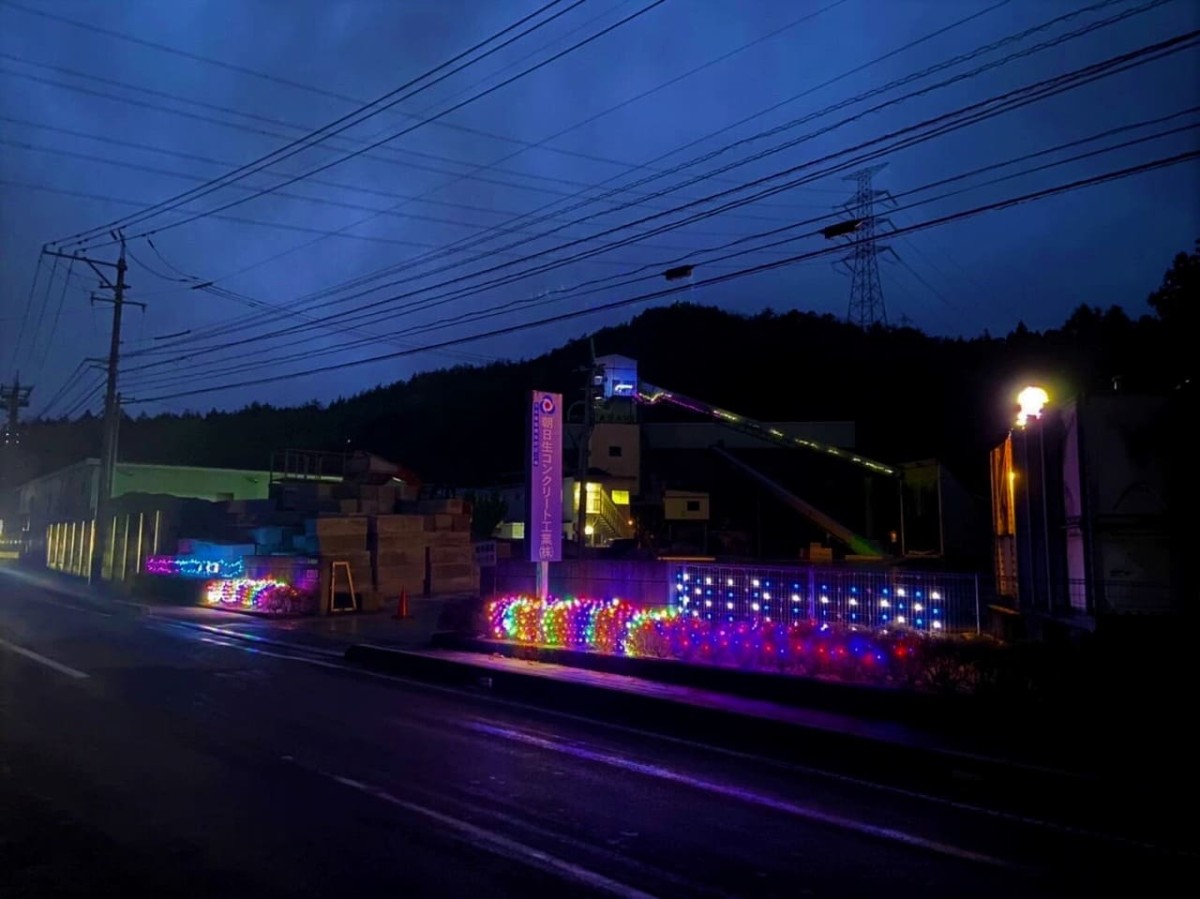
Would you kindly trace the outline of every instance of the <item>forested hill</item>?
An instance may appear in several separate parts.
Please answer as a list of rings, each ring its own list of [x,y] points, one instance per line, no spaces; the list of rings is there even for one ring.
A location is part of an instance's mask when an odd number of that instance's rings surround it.
[[[852,419],[858,423],[859,448],[888,461],[936,456],[945,460],[970,482],[984,474],[984,450],[1001,438],[1010,420],[1014,390],[1029,380],[1047,384],[1055,396],[1067,396],[1081,388],[1110,389],[1113,376],[1123,377],[1123,389],[1168,389],[1181,372],[1170,329],[1157,317],[1130,318],[1121,310],[1078,309],[1060,329],[1035,334],[1021,326],[1005,337],[982,336],[971,340],[934,338],[908,328],[880,328],[864,333],[833,318],[798,312],[742,316],[706,306],[683,304],[646,311],[629,322],[594,334],[598,354],[619,353],[639,359],[644,380],[728,407],[746,416],[780,420]],[[519,469],[523,445],[524,395],[530,387],[577,392],[588,349],[583,339],[531,360],[433,371],[328,404],[284,408],[256,405],[234,412],[146,416],[124,420],[120,439],[122,460],[256,468],[268,466],[271,450],[289,447],[369,450],[407,464],[430,481],[467,485],[486,483]],[[36,423],[27,428],[24,446],[30,464],[42,472],[98,452],[98,420]]]

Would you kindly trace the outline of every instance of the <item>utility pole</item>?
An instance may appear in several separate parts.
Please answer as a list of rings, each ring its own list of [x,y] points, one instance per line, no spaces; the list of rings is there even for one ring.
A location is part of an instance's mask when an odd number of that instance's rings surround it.
[[[5,407],[7,414],[7,419],[3,436],[3,442],[5,446],[20,444],[19,418],[21,409],[29,407],[32,386],[22,386],[20,382],[19,373],[16,373],[12,386],[0,386],[0,401]]]
[[[123,309],[127,302],[124,295],[129,286],[124,279],[127,269],[124,235],[114,232],[113,237],[120,242],[120,253],[115,263],[44,249],[45,254],[83,262],[90,266],[100,279],[102,287],[112,291],[111,299],[93,295],[92,300],[113,303],[113,315],[108,359],[104,411],[104,426],[96,505],[96,514],[89,580],[96,583],[102,576],[103,547],[107,544],[110,523],[108,519],[118,448],[120,413],[120,400],[118,384]],[[115,280],[110,280],[104,272],[104,268],[115,269]],[[144,309],[143,303],[132,303]]]
[[[843,180],[854,181],[857,186],[855,194],[843,207],[854,214],[855,227],[847,233],[852,239],[852,252],[839,263],[851,276],[851,291],[847,316],[847,322],[865,329],[879,323],[886,325],[888,321],[879,274],[878,257],[881,252],[891,251],[890,247],[877,244],[877,226],[888,221],[875,217],[875,202],[880,199],[890,199],[889,192],[872,188],[873,177],[887,164],[878,164],[846,176]]]

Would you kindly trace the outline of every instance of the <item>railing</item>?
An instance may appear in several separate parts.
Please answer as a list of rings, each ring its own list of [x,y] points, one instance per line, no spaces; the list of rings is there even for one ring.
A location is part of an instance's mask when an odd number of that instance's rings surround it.
[[[976,575],[966,574],[816,566],[729,565],[710,563],[674,563],[669,573],[673,604],[696,617],[734,622],[758,619],[788,623],[804,622],[876,629],[903,629],[935,634],[976,633],[980,631],[979,583]]]
[[[341,479],[345,474],[347,463],[350,458],[350,454],[322,451],[288,449],[273,452],[271,459],[270,482]]]
[[[904,629],[936,634],[976,633],[980,631],[978,580],[973,574],[922,572],[824,566],[779,566],[673,561],[597,560],[570,560],[550,565],[551,595],[602,599],[623,598],[640,605],[674,605],[699,617],[731,621],[766,619],[786,623],[808,622],[876,629]],[[534,564],[512,560],[496,568],[495,595],[515,593],[532,594],[535,588]]]

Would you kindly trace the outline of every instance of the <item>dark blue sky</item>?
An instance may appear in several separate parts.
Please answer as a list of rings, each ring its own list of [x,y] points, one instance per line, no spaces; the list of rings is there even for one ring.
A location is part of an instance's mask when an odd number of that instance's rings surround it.
[[[127,310],[125,395],[142,399],[350,361],[628,297],[665,286],[661,278],[572,295],[584,281],[647,272],[683,256],[697,262],[696,280],[828,247],[814,232],[833,217],[785,233],[793,242],[705,266],[700,249],[830,214],[853,190],[843,171],[661,234],[495,287],[488,281],[644,232],[648,224],[561,250],[561,244],[833,154],[945,113],[1200,28],[1200,3],[1063,0],[671,0],[511,84],[369,152],[221,213],[172,228],[186,215],[173,211],[130,225],[131,249],[129,297],[149,305]],[[0,362],[35,383],[35,414],[87,357],[107,353],[108,308],[87,305],[92,273],[76,265],[62,293],[67,266],[45,259],[32,294],[40,246],[127,216],[249,162],[399,86],[541,7],[542,2],[324,0],[20,0],[0,5]],[[1022,319],[1032,328],[1056,327],[1077,304],[1121,304],[1138,315],[1172,257],[1200,235],[1200,164],[1191,162],[895,238],[899,260],[880,264],[888,315],[938,334],[1004,333]],[[1193,48],[887,154],[875,184],[894,193],[1126,126],[1139,127],[902,198],[891,222],[900,227],[1199,148],[1200,57]],[[314,168],[438,113],[649,5],[653,0],[588,0],[511,46],[327,141],[185,206],[188,214],[214,209]],[[644,308],[636,305],[462,346],[316,375],[144,405],[145,411],[326,399],[455,362],[530,355]],[[823,257],[681,295],[740,311],[798,308],[845,315],[850,282]],[[830,129],[844,118],[1122,13],[1125,19]],[[1072,11],[1091,10],[861,102],[855,97]],[[53,406],[57,414],[86,397],[100,376],[88,370]],[[988,185],[983,182],[1131,140],[1139,143]],[[408,260],[406,268],[348,291],[312,296]],[[595,185],[618,188],[649,177],[649,182],[597,202]],[[475,289],[435,308],[411,308],[465,286]],[[352,318],[362,305],[408,294],[371,310],[386,320]],[[712,171],[799,138],[794,145],[719,173]],[[493,317],[422,331],[460,315],[493,312]],[[31,13],[31,8],[114,32],[108,34]],[[512,268],[438,285],[511,260]],[[946,31],[879,62],[863,65],[942,29]],[[90,252],[113,259],[102,237]]]

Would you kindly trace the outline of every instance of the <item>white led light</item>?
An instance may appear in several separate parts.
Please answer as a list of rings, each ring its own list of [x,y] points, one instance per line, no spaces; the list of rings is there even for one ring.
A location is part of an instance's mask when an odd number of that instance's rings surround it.
[[[705,577],[704,581],[705,585],[710,586],[712,585],[712,578],[710,577]]]
[[[728,578],[725,585],[730,587],[734,586],[734,581],[732,578]]]
[[[732,602],[727,602],[726,605],[727,610],[733,610],[734,608],[734,603]]]
[[[686,582],[687,581],[689,580],[689,574],[685,572],[685,573],[682,574],[682,580]]]
[[[858,605],[858,601],[856,599],[852,598],[848,600],[848,602],[850,606],[856,606]]]
[[[905,622],[905,617],[903,616],[897,616],[895,621],[899,624],[904,624]]]
[[[756,612],[760,611],[760,603],[755,602],[751,604],[751,609]]]
[[[705,607],[707,608],[711,608],[713,604],[712,600],[705,600]]]
[[[881,599],[879,604],[881,608],[889,608],[891,603],[886,599]]]
[[[913,608],[914,612],[921,612],[924,607],[921,603],[914,603]]]
[[[931,599],[938,602],[941,598],[941,594],[937,591],[932,591],[930,595]]]
[[[904,588],[897,588],[896,593],[897,596],[902,598],[906,596],[906,592]]]
[[[760,587],[760,581],[757,579],[753,579],[752,582],[752,586],[756,588]]]
[[[764,592],[762,598],[765,600],[770,600],[771,596],[769,592]]]
[[[932,621],[932,629],[941,629],[943,624],[939,621]]]
[[[818,600],[823,604],[828,604],[830,601],[828,596],[822,595]]]

